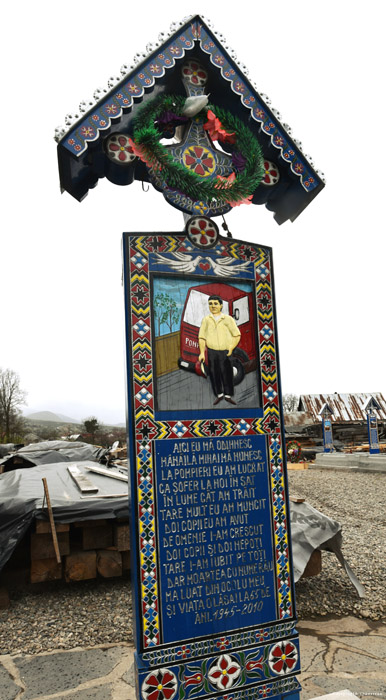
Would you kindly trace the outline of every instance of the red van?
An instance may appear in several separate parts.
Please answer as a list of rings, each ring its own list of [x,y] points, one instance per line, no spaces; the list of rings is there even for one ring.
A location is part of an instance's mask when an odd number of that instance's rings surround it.
[[[220,283],[211,283],[189,288],[181,320],[180,345],[181,356],[178,361],[179,368],[194,372],[201,376],[206,376],[207,358],[203,368],[198,360],[199,354],[198,332],[203,319],[209,312],[208,300],[211,295],[218,295],[223,301],[222,312],[233,317],[240,330],[241,336],[239,344],[233,351],[231,358],[234,374],[234,385],[239,384],[247,373],[256,369],[257,365],[255,343],[255,318],[252,292],[246,292],[228,284]]]

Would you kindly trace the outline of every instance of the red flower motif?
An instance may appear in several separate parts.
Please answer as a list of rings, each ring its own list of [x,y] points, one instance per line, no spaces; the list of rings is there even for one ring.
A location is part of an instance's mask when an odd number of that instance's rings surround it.
[[[217,647],[222,650],[226,649],[226,648],[230,643],[230,641],[224,637],[223,637],[218,641],[217,642]]]
[[[171,700],[177,692],[177,680],[175,675],[166,669],[161,669],[148,675],[145,680],[142,686],[142,696],[147,700]]]
[[[268,161],[264,161],[264,168],[265,174],[264,172],[263,182],[268,185],[272,185],[276,183],[279,179],[279,173],[276,167],[272,162]]]
[[[177,656],[181,656],[182,658],[186,658],[190,653],[191,655],[191,650],[185,646],[184,644],[178,652],[177,651]]]
[[[118,159],[122,163],[132,160],[135,155],[132,147],[129,142],[129,137],[122,135],[117,136],[119,137],[112,137],[117,140],[113,140],[111,138],[108,142],[107,150],[113,155],[114,159]]]
[[[272,670],[279,675],[283,675],[291,671],[297,663],[298,657],[297,647],[292,642],[280,642],[271,649],[269,657],[269,665]]]
[[[260,688],[259,689],[259,694],[263,697],[267,697],[268,694],[272,692],[270,688],[266,685],[265,685]]]
[[[199,220],[189,228],[189,235],[193,238],[194,242],[204,246],[209,244],[214,241],[216,235],[216,231],[214,227],[207,220],[203,219]],[[217,642],[217,646],[219,646],[220,642]]]
[[[220,656],[216,662],[211,667],[208,673],[208,678],[211,684],[222,690],[232,687],[241,673],[241,666],[229,655],[225,654]]]
[[[185,151],[183,158],[185,166],[200,176],[204,177],[212,173],[215,167],[214,158],[208,149],[198,146],[192,146]]]
[[[194,85],[204,85],[207,81],[208,76],[206,72],[198,62],[194,61],[189,61],[183,66],[182,73],[184,78]]]
[[[264,641],[268,636],[268,632],[265,630],[261,630],[263,629],[256,631],[256,637],[258,641]],[[269,358],[272,359],[272,357]]]

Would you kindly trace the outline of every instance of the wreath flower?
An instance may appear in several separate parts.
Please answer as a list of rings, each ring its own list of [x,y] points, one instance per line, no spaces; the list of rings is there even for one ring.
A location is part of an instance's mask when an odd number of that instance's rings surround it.
[[[290,440],[287,444],[287,456],[290,462],[294,463],[300,461],[301,454],[302,450],[301,449],[301,445],[298,441],[294,440]]]
[[[212,179],[205,179],[176,161],[161,142],[166,119],[172,114],[174,120],[182,115],[186,99],[182,96],[162,95],[150,101],[141,108],[133,121],[133,138],[129,141],[134,153],[154,172],[161,174],[165,186],[183,193],[194,201],[204,201],[210,203],[213,199],[220,203],[234,207],[243,203],[250,204],[255,190],[261,182],[264,175],[264,160],[259,142],[241,120],[219,107],[208,105],[199,112],[197,118],[206,119],[204,126],[212,140],[216,140],[229,145],[232,151],[232,164],[236,171],[226,178],[219,176]]]
[[[234,144],[236,140],[236,134],[226,132],[221,122],[210,108],[207,113],[208,121],[203,125],[205,130],[207,130],[210,137],[213,141],[216,140],[221,141],[225,143]]]

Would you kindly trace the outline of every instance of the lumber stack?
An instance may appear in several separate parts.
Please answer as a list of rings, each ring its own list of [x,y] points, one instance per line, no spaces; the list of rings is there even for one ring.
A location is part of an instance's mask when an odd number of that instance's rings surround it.
[[[30,544],[31,566],[30,571],[31,583],[37,583],[58,580],[64,578],[67,582],[93,579],[99,576],[106,578],[121,576],[130,570],[130,558],[129,525],[127,520],[87,520],[67,524],[55,523],[61,561],[58,563],[54,549],[52,534],[49,521],[35,520],[35,532],[31,533]]]

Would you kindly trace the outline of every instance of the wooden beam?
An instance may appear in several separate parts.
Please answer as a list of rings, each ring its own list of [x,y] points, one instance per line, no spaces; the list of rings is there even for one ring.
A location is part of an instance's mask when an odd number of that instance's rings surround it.
[[[45,498],[49,515],[50,526],[55,553],[57,562],[59,565],[61,562],[61,557],[60,553],[55,525],[53,515],[50,498],[47,482],[46,478],[44,476],[42,480],[44,488]]]

